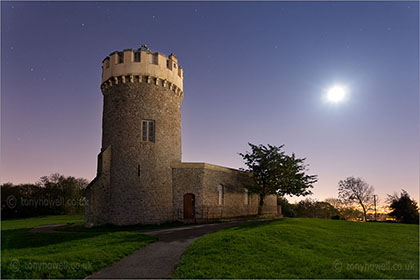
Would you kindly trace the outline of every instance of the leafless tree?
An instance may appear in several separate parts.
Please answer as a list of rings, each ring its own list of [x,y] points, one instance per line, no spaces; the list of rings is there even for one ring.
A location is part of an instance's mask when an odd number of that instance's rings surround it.
[[[338,186],[339,198],[345,202],[350,203],[356,203],[360,205],[363,211],[363,217],[366,222],[367,218],[367,212],[369,209],[369,207],[372,203],[373,198],[374,188],[362,179],[353,177],[349,177],[344,180],[339,180]]]
[[[330,198],[326,198],[324,201],[332,205],[334,208],[339,209],[343,207],[343,203],[340,199],[331,197]]]

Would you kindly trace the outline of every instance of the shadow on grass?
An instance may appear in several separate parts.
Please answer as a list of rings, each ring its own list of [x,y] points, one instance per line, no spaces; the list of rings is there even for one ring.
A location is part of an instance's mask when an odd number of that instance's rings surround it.
[[[69,241],[84,239],[101,235],[106,233],[104,232],[90,233],[80,234],[42,233],[38,233],[28,232],[28,229],[17,229],[15,230],[6,230],[2,231],[1,242],[2,240],[1,250],[8,249],[16,249],[31,248],[47,246],[48,245],[61,243]]]
[[[181,222],[168,222],[170,223],[165,223],[158,225],[148,225],[140,224],[136,225],[118,226],[109,224],[90,228],[85,227],[83,224],[76,225],[72,224],[60,226],[55,228],[58,231],[77,232],[94,233],[115,232],[134,231],[160,229],[170,228],[174,227],[185,226],[185,224]]]

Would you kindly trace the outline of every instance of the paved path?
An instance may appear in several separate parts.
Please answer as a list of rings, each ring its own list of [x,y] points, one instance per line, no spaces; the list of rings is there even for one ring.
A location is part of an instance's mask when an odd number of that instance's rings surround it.
[[[55,228],[61,226],[68,225],[64,223],[60,223],[62,224],[53,224],[38,226],[30,229],[29,232],[40,233],[60,233],[60,231],[56,231]]]
[[[190,244],[199,237],[205,234],[214,232],[226,228],[249,222],[262,221],[260,220],[249,220],[245,221],[240,221],[212,224],[206,224],[173,228],[144,231],[138,231],[144,234],[156,235],[160,240],[138,250],[131,255],[126,257],[119,262],[112,265],[88,277],[92,279],[103,278],[169,278],[183,253]]]

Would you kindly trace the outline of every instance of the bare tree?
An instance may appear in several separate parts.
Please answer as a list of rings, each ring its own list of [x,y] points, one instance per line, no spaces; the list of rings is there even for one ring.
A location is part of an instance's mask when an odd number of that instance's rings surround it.
[[[363,216],[365,222],[367,219],[367,211],[368,211],[373,199],[374,188],[368,184],[362,179],[353,177],[349,177],[344,180],[340,180],[338,184],[339,198],[348,203],[356,203],[360,205],[363,211]]]
[[[340,199],[331,197],[330,198],[326,198],[324,201],[332,205],[334,208],[339,209],[343,207],[343,203]]]

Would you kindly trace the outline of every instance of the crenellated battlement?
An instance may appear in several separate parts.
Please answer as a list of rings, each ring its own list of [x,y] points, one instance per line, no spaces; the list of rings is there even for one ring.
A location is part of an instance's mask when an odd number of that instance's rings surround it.
[[[144,81],[149,83],[153,82],[157,85],[161,84],[163,86],[173,88],[175,92],[183,92],[183,70],[178,64],[178,60],[174,54],[172,54],[167,57],[160,53],[151,51],[146,45],[142,45],[142,47],[136,50],[130,49],[126,49],[120,52],[114,52],[104,59],[102,63],[102,89],[117,84],[121,81],[121,83],[132,82],[140,82]]]
[[[119,84],[140,83],[145,83],[163,87],[173,91],[177,95],[183,97],[183,92],[181,88],[180,88],[174,83],[162,78],[148,75],[122,75],[116,77],[114,76],[102,83],[101,88],[102,92],[114,86]]]

